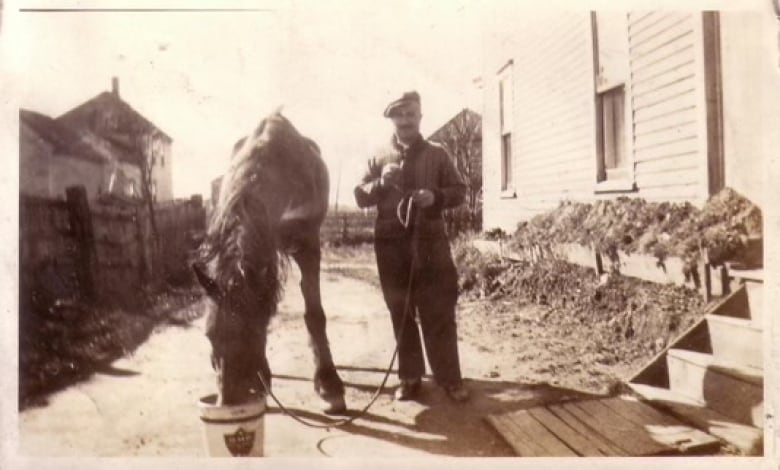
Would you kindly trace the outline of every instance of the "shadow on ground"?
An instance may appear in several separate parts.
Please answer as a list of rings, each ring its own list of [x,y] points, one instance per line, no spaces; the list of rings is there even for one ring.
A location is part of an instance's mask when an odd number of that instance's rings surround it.
[[[488,423],[485,419],[488,415],[505,413],[549,404],[581,399],[604,397],[575,390],[557,387],[544,383],[528,384],[505,381],[476,379],[466,379],[465,383],[471,392],[471,399],[465,403],[456,403],[450,400],[440,388],[435,385],[430,376],[426,376],[421,394],[416,403],[393,402],[394,386],[386,386],[374,406],[353,422],[337,428],[342,432],[321,439],[317,448],[325,455],[330,455],[328,441],[352,437],[369,438],[433,455],[467,457],[490,457],[515,456],[514,452]],[[372,368],[360,368],[345,366],[337,369],[376,374],[377,378],[373,385],[345,382],[345,386],[372,395],[386,370]],[[304,419],[321,424],[334,423],[339,419],[301,409],[287,408]],[[403,415],[405,409],[418,410],[411,421],[403,417],[396,418],[399,412]],[[274,375],[276,379],[310,381],[308,377]],[[281,413],[277,407],[271,406],[269,413]],[[359,412],[358,408],[348,411],[347,417]],[[355,442],[360,445],[369,441],[361,439]],[[351,406],[363,407],[362,403]]]

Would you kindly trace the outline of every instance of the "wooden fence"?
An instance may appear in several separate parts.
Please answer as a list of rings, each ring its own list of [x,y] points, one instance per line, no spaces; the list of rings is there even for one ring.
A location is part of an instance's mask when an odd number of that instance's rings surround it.
[[[329,212],[321,228],[321,239],[326,243],[339,245],[364,243],[373,241],[374,222],[376,217],[375,210],[362,211],[358,210]],[[450,238],[462,233],[481,231],[481,210],[474,214],[464,207],[445,211],[443,216]]]
[[[519,261],[523,260],[535,262],[545,258],[554,258],[595,270],[598,275],[609,273],[619,274],[655,283],[670,284],[687,287],[698,291],[706,301],[721,297],[729,293],[732,289],[727,268],[720,265],[716,266],[709,263],[706,255],[694,266],[687,266],[681,258],[671,256],[661,260],[651,255],[618,251],[616,256],[610,256],[592,247],[571,243],[536,245],[519,250],[514,249],[503,241],[474,240],[473,244],[480,252],[498,255],[509,260]]]
[[[56,299],[70,300],[83,290],[81,283],[82,277],[79,272],[79,251],[78,240],[71,225],[69,206],[66,202],[33,197],[23,197],[20,202],[19,260],[20,266],[19,278],[21,291],[20,307],[24,308],[28,302],[49,305]]]
[[[189,249],[196,246],[206,227],[206,211],[201,199],[197,196],[187,201],[181,201],[160,205],[156,208],[155,215],[156,224],[160,237],[160,252],[157,258],[159,265],[156,269],[164,276],[163,280],[174,284],[183,282],[192,278],[188,262]]]
[[[443,216],[447,229],[448,235],[451,237],[466,233],[477,233],[482,231],[482,210],[481,206],[475,211],[471,211],[466,205],[462,205],[455,208],[443,211]]]
[[[324,243],[336,245],[351,245],[369,242],[373,240],[374,223],[376,216],[375,211],[356,211],[329,212],[321,228],[321,238]]]
[[[20,301],[31,302],[38,307],[47,307],[57,300],[81,300],[106,304],[130,305],[137,301],[142,290],[187,276],[188,270],[186,260],[189,252],[194,246],[197,234],[205,229],[205,210],[199,198],[155,206],[155,219],[160,243],[155,243],[149,211],[142,205],[116,201],[89,204],[83,187],[73,187],[66,190],[66,201],[20,196]]]

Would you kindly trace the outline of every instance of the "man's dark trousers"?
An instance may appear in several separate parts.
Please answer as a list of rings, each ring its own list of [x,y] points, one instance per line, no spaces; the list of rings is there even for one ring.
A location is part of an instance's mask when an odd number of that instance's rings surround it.
[[[415,311],[419,316],[426,351],[435,381],[442,386],[457,385],[461,383],[460,367],[458,354],[455,309],[458,294],[457,273],[451,257],[449,244],[446,238],[431,238],[413,239],[411,233],[401,237],[375,239],[375,249],[380,280],[385,300],[390,312],[399,348],[399,379],[404,380],[415,380],[424,376],[425,366],[418,325],[415,321]],[[414,254],[420,257],[416,261],[409,310],[404,312]],[[408,316],[404,324],[404,313]]]

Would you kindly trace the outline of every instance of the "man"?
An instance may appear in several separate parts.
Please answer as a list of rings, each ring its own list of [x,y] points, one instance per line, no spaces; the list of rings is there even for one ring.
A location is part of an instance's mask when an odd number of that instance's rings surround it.
[[[369,160],[367,173],[354,192],[358,207],[376,206],[378,214],[375,224],[375,250],[381,286],[391,317],[399,349],[399,377],[401,384],[395,394],[398,400],[411,400],[419,395],[425,364],[415,312],[418,316],[429,364],[435,380],[453,400],[461,402],[470,398],[461,376],[458,352],[455,313],[457,297],[457,273],[453,262],[441,210],[462,204],[467,189],[448,154],[442,147],[423,138],[418,131],[422,117],[419,93],[411,91],[389,104],[383,114],[392,120],[395,130],[390,142]]]

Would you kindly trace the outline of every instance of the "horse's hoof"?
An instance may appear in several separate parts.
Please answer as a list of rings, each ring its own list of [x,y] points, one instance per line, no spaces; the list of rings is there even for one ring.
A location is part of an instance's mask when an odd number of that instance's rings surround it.
[[[343,396],[338,396],[340,397],[335,397],[326,399],[329,405],[323,410],[325,414],[330,415],[335,415],[344,414],[347,410],[346,404]]]

